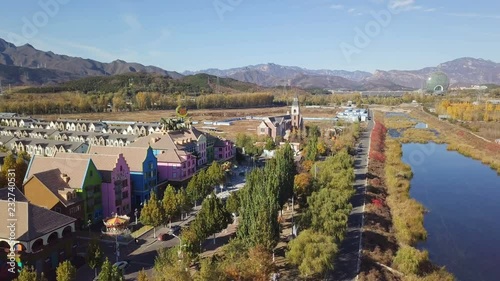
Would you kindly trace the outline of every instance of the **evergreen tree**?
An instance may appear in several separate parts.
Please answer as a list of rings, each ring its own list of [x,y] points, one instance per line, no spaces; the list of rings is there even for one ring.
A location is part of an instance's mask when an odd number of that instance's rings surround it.
[[[154,231],[154,238],[156,238],[156,228],[164,223],[165,219],[165,213],[162,206],[161,202],[157,198],[155,193],[151,191],[151,195],[149,201],[145,202],[142,210],[140,216],[140,221],[146,225],[152,226]]]
[[[294,178],[297,172],[296,167],[294,161],[294,154],[292,148],[287,142],[284,147],[277,151],[275,159],[275,170],[274,175],[277,177],[279,190],[278,193],[278,201],[280,208],[293,196],[294,184]]]
[[[68,261],[61,262],[57,268],[56,271],[56,277],[57,281],[74,281],[76,278],[76,271],[75,267],[71,264],[71,262],[67,260]]]
[[[237,233],[238,237],[244,241],[249,247],[259,245],[263,245],[267,250],[272,250],[276,244],[279,238],[279,233],[278,212],[279,208],[278,197],[278,183],[277,178],[274,174],[274,170],[272,166],[267,163],[264,169],[255,169],[248,174],[246,186],[240,192],[240,216],[241,218]]]
[[[225,207],[226,205],[226,210],[231,213],[237,213],[239,212],[240,202],[239,193],[237,192],[232,192],[228,198],[226,200]]]
[[[214,234],[214,245],[215,243],[215,234],[221,231],[226,228],[229,223],[231,223],[231,215],[226,210],[224,205],[220,199],[216,197],[214,192],[203,201],[201,209],[197,216],[197,219],[200,219],[204,226],[206,235]]]
[[[172,185],[168,185],[164,193],[164,195],[162,201],[162,205],[165,215],[166,218],[169,222],[171,226],[171,222],[172,218],[173,217],[178,214],[179,208],[179,207],[176,196],[176,192]]]

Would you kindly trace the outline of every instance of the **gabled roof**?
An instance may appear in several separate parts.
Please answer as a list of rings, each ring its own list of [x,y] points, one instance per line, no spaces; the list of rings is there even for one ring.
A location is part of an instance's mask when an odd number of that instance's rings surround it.
[[[77,197],[73,199],[68,200],[61,196],[60,192],[69,191],[73,190],[69,184],[72,181],[71,176],[68,184],[62,178],[63,173],[58,169],[50,170],[34,174],[28,181],[34,178],[38,179],[42,183],[46,186],[45,187],[55,195],[64,206],[69,206],[83,200],[81,198]]]
[[[178,163],[182,163],[186,161],[189,157],[191,154],[188,153],[184,151],[178,150],[167,150],[162,153],[157,155],[158,162]]]
[[[70,177],[69,186],[72,188],[81,188],[83,185],[90,160],[88,159],[74,159],[70,158],[48,157],[43,157],[34,155],[28,167],[26,174],[25,181],[30,178],[35,174],[46,171],[54,169],[59,169],[61,173],[65,174]]]
[[[127,162],[131,172],[143,172],[143,163],[147,156],[147,152],[149,147],[120,147],[98,146],[90,146],[89,149],[88,154],[97,154],[118,156],[121,153]]]
[[[15,138],[17,137],[11,136],[0,136],[0,144],[3,144],[4,145],[9,142]]]
[[[101,174],[103,182],[111,183],[111,175],[117,164],[118,159],[120,155],[112,155],[92,154],[70,153],[62,153],[58,152],[53,156],[56,157],[71,159],[91,159],[94,164]]]
[[[18,202],[28,202],[27,198],[25,196],[19,189],[15,188],[14,189],[14,190],[7,188],[0,188],[0,200],[7,200],[8,202],[8,198],[11,197],[15,196],[15,201]]]
[[[75,222],[77,220],[70,217],[32,204],[26,201],[22,202],[16,200],[16,211],[15,215],[16,219],[15,240],[26,242],[32,241],[46,234]],[[10,230],[6,227],[0,227],[0,237],[4,239],[10,237]],[[7,198],[3,197],[0,200],[0,208],[7,211],[9,202]],[[0,220],[7,222],[10,217],[8,212],[2,211],[0,214]]]
[[[151,146],[154,150],[170,150],[181,149],[184,147],[175,143],[170,134],[162,133],[154,133],[147,136],[138,138],[132,143],[127,147],[143,148]]]

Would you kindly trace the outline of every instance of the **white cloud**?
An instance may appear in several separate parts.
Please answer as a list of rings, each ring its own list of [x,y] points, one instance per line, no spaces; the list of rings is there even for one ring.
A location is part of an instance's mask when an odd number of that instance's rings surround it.
[[[332,9],[341,10],[345,7],[342,5],[338,4],[334,4],[329,7]]]
[[[402,11],[421,10],[423,6],[419,6],[414,3],[417,1],[413,0],[391,0],[389,3],[389,7],[394,10]]]
[[[446,15],[457,17],[471,18],[490,19],[500,19],[500,15],[490,15],[474,13],[446,13]]]
[[[355,12],[357,10],[354,8],[350,8],[348,11],[348,13],[352,13],[351,14]]]
[[[422,11],[426,12],[434,12],[438,9],[436,8],[428,8]]]
[[[124,14],[123,16],[122,14],[122,19],[129,28],[130,29],[133,31],[137,31],[142,29],[142,25],[136,15],[130,14]]]

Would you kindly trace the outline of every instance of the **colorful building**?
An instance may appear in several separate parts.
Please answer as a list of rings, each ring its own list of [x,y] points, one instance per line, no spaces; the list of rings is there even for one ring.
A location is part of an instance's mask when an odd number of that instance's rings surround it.
[[[43,185],[49,185],[51,182],[46,182],[41,185],[39,181],[34,181],[32,187],[29,181],[34,175],[51,170],[58,169],[59,176],[67,185],[71,189],[76,191],[76,193],[83,201],[84,218],[79,223],[87,224],[89,220],[92,224],[103,219],[102,195],[101,191],[102,185],[102,177],[91,159],[76,159],[52,157],[47,157],[33,156],[28,167],[24,181],[23,189],[28,183],[27,190],[33,190],[27,194],[27,198],[35,204],[39,206],[46,207],[51,206],[51,201],[44,197],[38,199],[37,190],[43,190]]]
[[[131,194],[132,190],[131,185],[131,178],[130,169],[123,155],[123,154],[114,155],[84,154],[58,153],[55,157],[74,159],[91,159],[94,164],[101,175],[102,181],[102,195],[103,217],[109,217],[115,214],[121,215],[131,213],[132,209],[131,202]]]
[[[132,194],[131,203],[133,209],[140,208],[143,202],[149,199],[151,191],[157,192],[158,184],[158,162],[151,147],[116,147],[94,146],[90,146],[89,150],[89,154],[108,155],[119,156],[117,155],[122,154],[130,169],[130,180],[132,188]]]
[[[12,189],[4,188],[0,190],[0,208],[3,210],[8,210],[14,197],[16,202],[15,215],[15,221],[12,221],[13,216],[6,211],[0,212],[0,219],[8,224],[14,223],[14,227],[0,227],[0,280],[8,281],[16,277],[21,269],[26,266],[32,266],[38,274],[43,273],[49,276],[54,273],[59,263],[74,257],[76,246],[74,242],[75,223],[75,219],[70,217],[36,205],[29,202],[18,189]],[[14,262],[9,263],[12,255]]]

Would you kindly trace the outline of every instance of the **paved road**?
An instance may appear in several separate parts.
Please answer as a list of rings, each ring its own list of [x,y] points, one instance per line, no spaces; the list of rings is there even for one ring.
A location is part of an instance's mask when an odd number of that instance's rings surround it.
[[[132,243],[126,246],[120,246],[120,260],[126,260],[130,261],[130,266],[126,268],[125,273],[126,280],[136,280],[138,272],[144,268],[147,273],[151,274],[157,252],[160,248],[168,248],[179,245],[179,240],[174,237],[166,241],[159,241],[153,237],[153,232],[152,230],[140,237],[140,245],[136,245]],[[228,187],[224,192],[220,193],[220,189],[216,189],[220,198],[226,193],[237,190],[243,187],[245,182],[245,176],[239,175],[239,173],[246,170],[246,166],[241,166],[233,172],[233,176]],[[90,269],[86,264],[77,270],[77,281],[91,281],[94,277],[94,271]],[[114,244],[101,242],[101,248],[108,259],[113,263],[116,261],[115,250]],[[184,226],[194,219],[200,209],[199,205],[193,209],[188,218],[185,220],[173,223],[171,224]],[[226,231],[216,234],[217,239],[216,246],[227,243]],[[77,252],[82,253],[86,253],[87,240],[80,240]],[[204,248],[209,252],[214,247],[212,243],[208,243],[213,240],[209,238],[204,244]],[[156,228],[156,234],[167,233],[169,228],[162,227]],[[234,230],[229,225],[228,229]]]
[[[361,234],[361,229],[364,217],[364,198],[367,168],[367,163],[369,143],[370,133],[373,127],[373,123],[370,119],[367,130],[361,133],[359,141],[361,145],[361,151],[359,151],[355,157],[355,180],[354,187],[356,192],[351,201],[353,208],[348,220],[348,228],[345,240],[343,242],[340,247],[338,256],[335,261],[335,268],[329,280],[348,281],[355,280],[359,270],[359,261]]]

